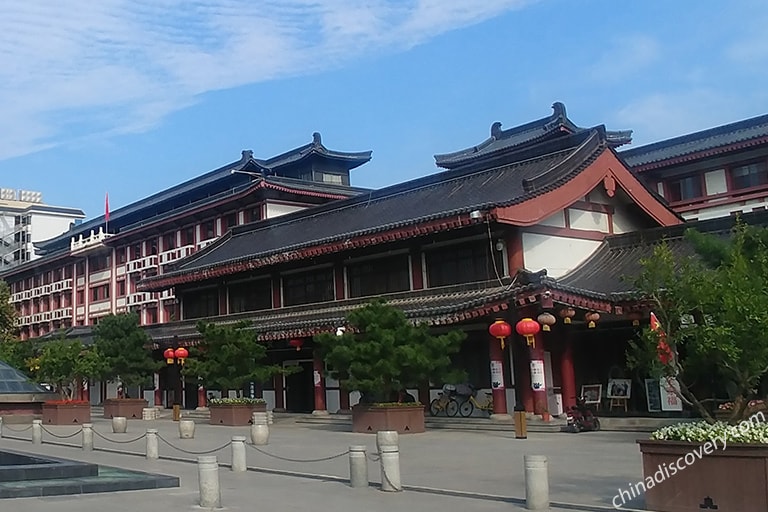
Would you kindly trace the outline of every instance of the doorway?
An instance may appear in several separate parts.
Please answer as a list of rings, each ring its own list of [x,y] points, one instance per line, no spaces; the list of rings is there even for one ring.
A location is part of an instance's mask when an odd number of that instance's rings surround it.
[[[295,373],[285,376],[286,409],[288,412],[307,413],[311,413],[314,409],[314,399],[313,364],[312,360],[295,360],[284,362],[284,366],[297,366],[301,369]]]

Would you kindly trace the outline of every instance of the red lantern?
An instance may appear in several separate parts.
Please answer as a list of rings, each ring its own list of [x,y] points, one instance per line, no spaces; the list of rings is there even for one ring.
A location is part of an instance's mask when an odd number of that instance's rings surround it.
[[[596,324],[596,323],[600,318],[600,317],[599,313],[595,312],[587,312],[589,313],[585,314],[585,319],[588,323],[588,328],[595,328]]]
[[[529,346],[535,346],[535,340],[534,336],[539,332],[541,328],[538,322],[537,322],[531,318],[522,318],[516,325],[516,332],[525,338]]]
[[[563,323],[566,324],[571,324],[572,320],[571,319],[575,316],[576,312],[573,308],[567,307],[569,308],[564,308],[559,311],[559,316],[563,319]]]
[[[494,323],[489,326],[489,333],[500,341],[501,345],[501,349],[503,350],[505,346],[505,338],[511,335],[512,331],[511,327],[508,323],[501,319],[497,319]]]
[[[548,312],[544,312],[538,316],[537,321],[543,326],[542,329],[544,331],[550,331],[552,325],[556,324],[556,318],[552,314]]]
[[[166,359],[168,365],[169,364],[173,364],[175,355],[173,348],[169,348],[165,350],[163,354]]]
[[[298,339],[291,339],[288,344],[292,347],[296,348],[296,351],[300,351],[303,345],[303,341],[304,340],[296,338]]]
[[[181,347],[177,349],[176,349],[174,355],[175,353],[175,357],[179,360],[182,365],[184,365],[185,360],[188,356],[189,354],[186,348]]]

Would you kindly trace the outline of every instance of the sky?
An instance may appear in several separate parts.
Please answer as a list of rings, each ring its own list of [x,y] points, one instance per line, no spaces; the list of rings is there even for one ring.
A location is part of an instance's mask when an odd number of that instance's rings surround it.
[[[572,120],[580,125],[634,130],[634,146],[768,113],[768,3],[763,0],[640,1],[582,0],[127,0],[40,0],[33,2],[0,0],[0,187],[40,191],[47,204],[82,208],[89,218],[103,214],[106,192],[113,210],[238,159],[244,148],[265,159],[312,141],[312,132],[320,132],[326,148],[345,151],[373,150],[373,161],[352,171],[352,185],[377,188],[438,172],[433,155],[470,147],[486,139],[495,120],[507,128],[549,115],[553,101],[563,101]]]

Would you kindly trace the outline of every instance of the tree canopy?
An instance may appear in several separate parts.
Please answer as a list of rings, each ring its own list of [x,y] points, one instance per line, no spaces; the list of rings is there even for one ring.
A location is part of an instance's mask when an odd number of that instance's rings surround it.
[[[376,402],[394,402],[402,390],[433,382],[459,381],[465,378],[463,373],[453,368],[451,355],[458,352],[465,335],[462,331],[453,331],[437,336],[430,335],[428,325],[415,325],[407,319],[403,312],[380,301],[376,301],[350,312],[347,318],[348,327],[342,335],[338,336],[333,333],[322,333],[314,337],[320,348],[330,376],[340,382],[348,391],[359,391],[370,397]]]
[[[85,348],[80,340],[57,339],[46,343],[41,347],[39,355],[36,359],[38,380],[53,384],[64,400],[72,400],[75,392],[80,384],[80,379],[96,377],[104,372],[105,361],[95,347]]]
[[[729,237],[725,237],[688,230],[685,237],[694,249],[694,255],[682,256],[672,250],[666,242],[657,246],[652,256],[641,262],[644,270],[636,280],[637,289],[650,304],[660,323],[661,330],[645,329],[628,354],[630,366],[644,369],[659,377],[677,377],[683,401],[697,409],[708,422],[716,421],[708,404],[712,398],[701,394],[702,382],[715,382],[731,391],[735,404],[729,422],[735,423],[744,417],[750,399],[756,396],[760,382],[768,370],[768,228],[747,226],[739,222]],[[659,348],[661,340],[668,344],[671,357],[665,359]]]
[[[15,307],[10,303],[11,296],[9,287],[5,281],[0,280],[0,342],[2,342],[14,340],[18,331],[16,323],[17,317]]]
[[[141,327],[137,313],[128,313],[102,317],[93,330],[96,349],[105,362],[100,377],[110,381],[118,379],[126,385],[131,386],[146,386],[150,380],[151,375],[162,367],[162,363],[154,359],[150,350],[151,339]]]
[[[197,329],[202,335],[202,340],[197,346],[192,348],[184,369],[184,374],[191,377],[198,377],[207,389],[230,389],[241,390],[250,382],[266,382],[274,375],[293,371],[276,364],[266,364],[267,347],[258,340],[258,334],[247,321],[229,325],[218,325],[201,321],[197,325]]]

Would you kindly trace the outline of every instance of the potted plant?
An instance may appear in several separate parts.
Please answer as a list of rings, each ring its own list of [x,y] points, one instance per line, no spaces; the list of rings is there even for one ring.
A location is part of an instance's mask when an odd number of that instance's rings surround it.
[[[451,356],[458,352],[466,334],[457,330],[437,336],[430,335],[428,325],[416,325],[409,321],[403,312],[378,300],[352,311],[347,318],[348,328],[342,333],[321,333],[314,338],[319,345],[329,376],[338,380],[344,389],[361,392],[361,402],[352,408],[353,431],[371,433],[381,430],[393,430],[403,433],[424,432],[424,405],[416,401],[404,391],[430,382],[463,381],[463,373],[452,369]]]
[[[110,382],[120,381],[120,387],[125,391],[128,387],[137,388],[141,392],[141,388],[149,383],[151,375],[162,367],[162,362],[154,360],[149,346],[152,341],[139,324],[139,316],[134,313],[103,316],[94,329],[95,346],[104,359],[104,368],[100,376]],[[123,417],[130,419],[142,419],[143,409],[148,407],[148,401],[139,397],[120,396],[104,401],[104,418]]]
[[[258,341],[257,332],[250,328],[251,324],[246,321],[228,325],[219,325],[200,321],[196,327],[202,336],[200,343],[191,349],[191,355],[185,365],[183,373],[196,379],[208,389],[237,389],[239,396],[249,382],[264,382],[277,374],[291,372],[278,365],[265,364],[266,346]],[[208,403],[211,424],[218,425],[237,426],[248,425],[251,421],[252,413],[256,411],[266,411],[266,402],[260,398],[237,398],[210,399]]]
[[[680,400],[703,418],[702,422],[666,427],[652,434],[651,439],[638,441],[643,459],[646,504],[649,509],[667,512],[705,508],[745,512],[768,510],[768,498],[765,492],[768,482],[768,437],[764,422],[767,416],[756,394],[768,367],[768,229],[746,226],[738,222],[728,238],[706,235],[689,230],[685,236],[693,251],[688,257],[683,251],[674,251],[665,243],[659,244],[650,258],[641,262],[643,269],[636,281],[640,300],[645,301],[654,313],[653,327],[644,330],[628,354],[631,366],[644,369],[661,380]],[[727,391],[732,397],[731,403],[720,408],[711,405],[719,400],[708,398]],[[674,466],[676,475],[667,476],[668,469]]]
[[[54,389],[60,396],[59,400],[44,402],[42,406],[42,420],[44,424],[53,424],[60,425],[89,423],[91,419],[90,402],[78,398],[78,391],[81,387],[83,379],[88,379],[100,373],[104,362],[97,350],[93,347],[87,348],[78,340],[55,339],[43,345],[34,361],[38,378],[42,381],[53,385]]]

